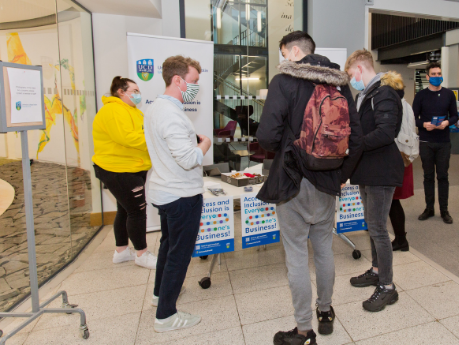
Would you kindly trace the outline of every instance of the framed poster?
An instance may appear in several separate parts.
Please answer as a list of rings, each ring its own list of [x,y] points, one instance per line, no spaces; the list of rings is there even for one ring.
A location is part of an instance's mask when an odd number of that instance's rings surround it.
[[[38,129],[46,129],[44,105],[43,82],[42,67],[10,63],[0,62],[0,133]]]

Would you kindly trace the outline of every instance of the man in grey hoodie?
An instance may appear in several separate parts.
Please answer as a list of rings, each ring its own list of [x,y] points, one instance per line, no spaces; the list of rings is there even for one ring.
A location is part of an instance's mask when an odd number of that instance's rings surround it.
[[[202,318],[176,310],[176,301],[183,291],[182,287],[191,258],[198,233],[203,201],[203,186],[202,161],[211,145],[210,139],[203,135],[197,136],[192,121],[185,115],[183,103],[191,101],[199,91],[199,76],[201,69],[199,62],[182,56],[174,56],[165,60],[162,67],[162,75],[167,87],[164,95],[159,96],[146,112],[144,121],[146,142],[152,163],[153,169],[149,182],[149,200],[159,211],[162,234],[158,257],[152,305],[157,306],[156,318],[154,328],[158,333],[191,327],[199,323]]]

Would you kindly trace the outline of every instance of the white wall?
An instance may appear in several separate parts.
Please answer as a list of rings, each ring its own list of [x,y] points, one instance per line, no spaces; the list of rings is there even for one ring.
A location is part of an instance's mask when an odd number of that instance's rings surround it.
[[[163,35],[162,19],[138,17],[132,17],[116,15],[94,13],[92,17],[93,19],[93,32],[94,46],[95,68],[97,100],[99,110],[102,106],[101,97],[109,93],[111,82],[114,77],[118,75],[128,77],[127,41],[126,34],[128,32],[155,35]],[[103,202],[104,212],[116,211],[116,200],[108,190],[103,190]]]
[[[424,17],[427,16],[431,16],[442,17],[441,20],[446,20],[459,17],[459,3],[451,1],[439,0],[374,0],[374,5],[368,7],[380,11],[385,11],[398,12],[403,15],[410,14],[420,15]]]

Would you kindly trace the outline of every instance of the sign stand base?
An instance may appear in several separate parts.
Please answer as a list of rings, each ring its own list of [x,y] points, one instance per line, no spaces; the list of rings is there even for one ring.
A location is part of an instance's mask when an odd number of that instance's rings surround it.
[[[61,291],[40,305],[39,300],[38,283],[35,244],[35,238],[33,208],[31,175],[28,143],[27,130],[21,131],[22,161],[24,192],[24,197],[26,216],[29,269],[29,274],[31,293],[32,312],[28,313],[18,313],[6,312],[0,313],[1,318],[13,317],[20,318],[29,318],[11,332],[0,339],[0,344],[6,344],[6,341],[43,314],[54,313],[65,313],[67,314],[80,313],[80,336],[85,339],[89,338],[89,331],[86,322],[86,317],[84,311],[75,305],[69,304],[66,291]],[[62,295],[63,304],[61,308],[44,308]],[[0,329],[0,337],[4,334]]]

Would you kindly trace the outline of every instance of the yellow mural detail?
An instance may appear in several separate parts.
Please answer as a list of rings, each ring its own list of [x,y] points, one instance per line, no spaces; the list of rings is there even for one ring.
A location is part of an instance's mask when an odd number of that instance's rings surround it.
[[[18,33],[11,33],[7,35],[7,42],[8,60],[9,62],[22,64],[31,65],[32,64],[30,60],[24,50]]]
[[[57,90],[57,83],[55,79],[55,93],[50,100],[47,96],[44,96],[45,107],[46,129],[42,130],[42,134],[38,143],[37,156],[37,160],[39,154],[51,140],[50,133],[51,127],[56,124],[56,116],[63,113],[65,121],[69,124],[74,144],[78,154],[78,163],[80,160],[78,131],[78,127],[74,117],[69,109],[63,105],[61,98]],[[8,61],[10,62],[30,65],[32,64],[24,49],[18,33],[11,33],[7,35],[7,41]],[[75,77],[73,67],[68,64],[68,60],[65,60],[65,69],[69,71],[73,91],[75,89]],[[56,65],[56,70],[59,71],[59,65]],[[76,109],[75,111],[75,118],[76,116]]]

